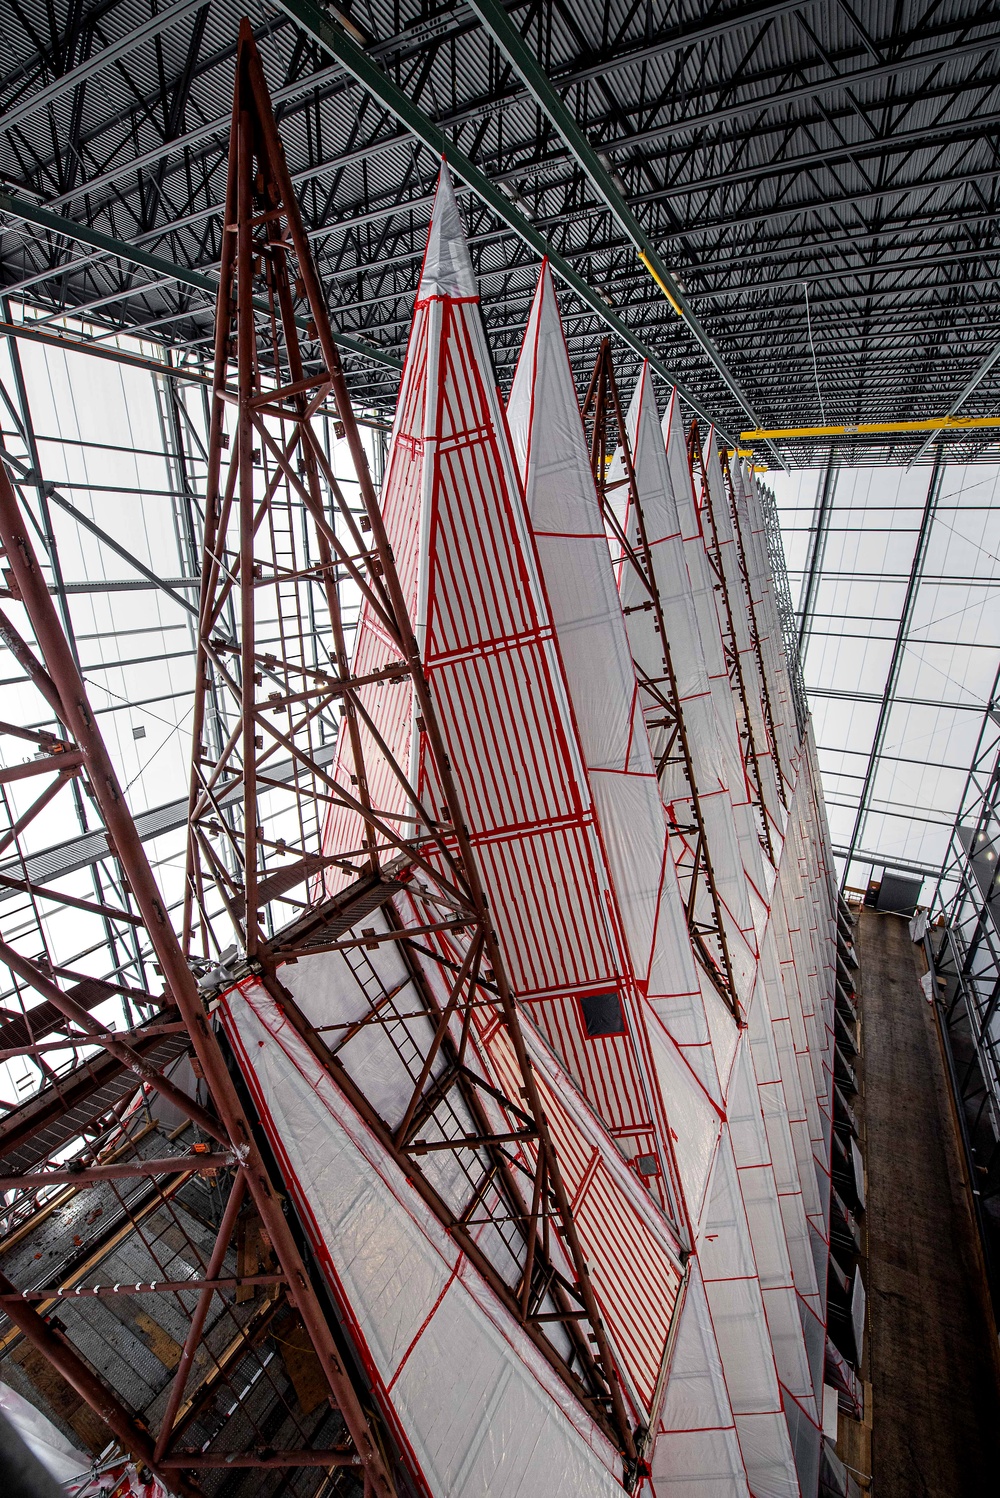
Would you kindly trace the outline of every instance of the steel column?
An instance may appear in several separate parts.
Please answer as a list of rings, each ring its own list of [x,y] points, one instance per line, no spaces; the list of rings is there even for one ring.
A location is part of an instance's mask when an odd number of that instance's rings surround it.
[[[326,1317],[311,1284],[263,1162],[216,1038],[177,940],[71,652],[57,617],[5,470],[0,473],[0,535],[11,574],[38,640],[51,687],[58,697],[58,715],[84,759],[90,787],[141,914],[167,987],[189,1032],[219,1119],[218,1124],[200,1110],[207,1131],[231,1144],[245,1168],[247,1184],[288,1281],[289,1293],[305,1324],[329,1386],[357,1448],[380,1493],[390,1494],[394,1489],[377,1444],[372,1440],[361,1404],[343,1366]],[[60,1006],[72,1001],[53,985],[50,1000]],[[149,1071],[145,1064],[123,1048],[126,1064]],[[24,960],[5,950],[4,958],[16,970]],[[72,1016],[78,1024],[95,1023],[85,1014]],[[165,1081],[156,1074],[148,1079],[163,1090]],[[118,1419],[112,1406],[99,1405],[98,1414],[107,1409]],[[178,1099],[178,1104],[190,1113],[192,1104]],[[39,974],[28,979],[38,986]]]
[[[620,1450],[634,1483],[635,1447],[615,1368],[478,872],[468,831],[388,539],[252,34],[243,24],[227,192],[227,261],[219,293],[191,794],[185,938],[190,950],[215,951],[228,940],[226,918],[209,911],[210,898],[223,906],[248,957],[233,976],[255,973],[514,1318]],[[383,990],[374,968],[368,975],[372,1009],[340,1042],[310,1027],[281,980],[282,961],[315,950],[357,955],[387,939],[395,942],[409,969],[406,1000]],[[365,678],[352,671],[340,597],[340,582],[354,583],[390,644],[391,660],[373,679],[396,680],[412,691],[422,750],[432,765],[442,809],[432,814],[381,736],[365,704]],[[426,1050],[418,1032],[406,1131],[388,1125],[342,1065],[337,1053],[368,1025],[398,1026],[402,1010],[420,1005],[430,1020]],[[414,936],[438,940],[462,927],[474,951],[452,974],[450,1014],[439,1008],[415,954]],[[464,1058],[483,1009],[491,1012],[510,1045],[518,1083],[507,1095]],[[298,847],[269,834],[270,761],[279,747],[294,759]],[[334,402],[361,494],[363,514],[351,510],[313,419],[328,398]],[[456,1213],[424,1172],[428,1151],[451,1149],[470,1190],[466,1214]],[[497,1222],[525,1282],[514,1292],[464,1219],[473,1210]],[[357,815],[357,846],[328,857],[321,841],[326,808],[340,805]],[[317,760],[314,729],[335,702],[343,705],[337,775]],[[207,694],[214,684],[228,712],[220,753],[210,753],[202,735]],[[253,276],[265,281],[271,318],[257,329],[241,309]],[[239,832],[222,827],[215,804],[218,790],[240,788],[244,822]],[[546,1187],[530,1207],[509,1147],[517,1141]],[[263,655],[255,643],[256,610],[283,620],[282,643]],[[299,884],[298,918],[272,938],[270,909]],[[355,932],[351,901],[384,912],[385,930]],[[310,518],[309,539],[295,543],[284,518],[294,497]],[[307,646],[320,619],[332,643],[329,663],[317,669]],[[305,321],[319,351],[320,370],[307,375],[298,327]],[[358,877],[328,900],[321,871],[332,865]],[[406,801],[385,813],[369,787],[390,782]],[[262,383],[258,336],[275,352],[274,386]],[[545,1245],[558,1231],[571,1268],[558,1272]],[[217,621],[230,601],[236,609],[236,639],[223,639]],[[449,1088],[453,1085],[472,1121],[454,1129]],[[543,1323],[556,1318],[570,1338],[571,1354]],[[448,1087],[434,1072],[434,1055],[446,1060]],[[324,940],[323,927],[335,909],[339,930]],[[421,947],[431,961],[447,966],[447,955]],[[212,834],[222,837],[227,863],[212,847]],[[441,1138],[420,1138],[431,1123]],[[229,384],[233,361],[240,385]]]
[[[937,509],[943,475],[941,449],[939,445],[934,466],[931,472],[924,506],[918,531],[909,575],[872,744],[859,796],[857,810],[849,844],[842,885],[847,881],[850,864],[861,837],[891,711],[894,704],[894,696],[917,595],[922,578],[928,545]]]

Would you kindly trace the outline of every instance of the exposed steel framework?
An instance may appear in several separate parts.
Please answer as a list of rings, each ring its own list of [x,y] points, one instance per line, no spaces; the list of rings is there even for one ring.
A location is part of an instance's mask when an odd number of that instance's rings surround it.
[[[22,1352],[61,1371],[144,1468],[185,1494],[223,1482],[227,1494],[313,1491],[364,1495],[431,1486],[400,1437],[403,1382],[373,1377],[361,1311],[354,1321],[303,1212],[319,1177],[297,1176],[275,1144],[260,1058],[232,1018],[268,991],[261,1047],[293,1028],[321,1069],[327,1096],[346,1101],[376,1143],[366,1157],[370,1178],[390,1176],[503,1329],[511,1364],[546,1387],[586,1445],[613,1443],[602,1458],[613,1489],[651,1474],[658,1491],[678,1474],[671,1438],[709,1445],[727,1430],[735,1486],[791,1491],[793,1458],[804,1472],[793,1421],[785,1418],[803,1396],[818,1439],[823,1377],[814,1356],[809,1378],[798,1381],[796,1293],[811,1308],[800,1333],[826,1319],[820,1283],[789,1257],[786,1285],[771,1277],[734,1330],[721,1287],[754,1281],[739,1270],[762,1254],[830,1235],[823,1173],[832,1170],[835,1221],[850,1236],[855,1204],[841,1088],[851,1076],[853,1005],[838,985],[836,1012],[828,1004],[828,921],[821,803],[789,641],[790,605],[775,544],[776,514],[749,475],[690,433],[689,462],[715,584],[726,669],[713,654],[712,683],[733,688],[734,722],[717,712],[728,751],[738,735],[764,859],[760,868],[750,818],[739,822],[742,869],[717,831],[722,807],[743,817],[740,776],[709,794],[710,758],[684,667],[699,651],[668,579],[661,580],[662,608],[642,518],[626,555],[613,520],[619,496],[637,509],[645,448],[630,451],[609,357],[602,441],[594,439],[595,475],[619,562],[639,579],[638,625],[664,642],[663,678],[642,683],[679,815],[670,834],[694,951],[707,975],[700,987],[717,1010],[710,981],[746,1026],[716,1024],[720,1096],[704,1113],[683,1113],[680,1086],[664,1087],[673,1140],[715,1139],[719,1163],[685,1160],[677,1201],[691,1205],[691,1245],[671,1267],[684,1269],[676,1300],[618,1228],[612,1206],[594,1233],[556,1103],[578,1074],[542,1053],[455,742],[472,719],[445,693],[420,616],[403,606],[410,577],[385,493],[377,507],[347,393],[370,414],[391,410],[421,245],[425,208],[442,146],[474,195],[462,204],[476,265],[482,271],[489,347],[484,337],[477,375],[504,380],[523,322],[526,270],[547,244],[568,292],[561,330],[582,387],[601,319],[640,358],[647,342],[684,378],[679,397],[713,406],[714,375],[593,198],[593,150],[580,150],[551,106],[547,73],[558,80],[568,108],[615,157],[634,209],[692,205],[715,254],[713,235],[749,237],[721,269],[741,281],[750,261],[789,250],[756,245],[761,218],[704,218],[704,173],[685,147],[675,162],[659,160],[670,132],[692,129],[685,78],[706,97],[761,51],[747,97],[710,110],[710,124],[746,117],[746,129],[721,144],[736,154],[708,191],[729,192],[741,173],[751,198],[770,174],[773,222],[786,214],[788,173],[816,170],[812,140],[805,157],[788,132],[787,103],[831,91],[854,49],[891,48],[875,64],[879,79],[984,50],[960,8],[916,23],[901,42],[891,17],[866,20],[867,33],[843,9],[847,40],[825,14],[800,57],[786,29],[800,25],[790,6],[734,3],[725,13],[652,34],[638,9],[616,18],[610,5],[553,20],[546,6],[517,17],[542,72],[505,65],[503,8],[483,2],[471,10],[484,20],[478,28],[462,8],[428,18],[422,3],[369,7],[372,35],[351,54],[335,21],[308,0],[281,0],[268,14],[265,57],[288,157],[277,137],[257,53],[241,32],[235,111],[228,113],[236,13],[225,0],[158,5],[145,17],[142,1],[15,7],[35,47],[1,83],[10,104],[0,123],[21,186],[4,183],[0,216],[39,231],[5,237],[9,290],[26,297],[30,315],[76,307],[87,332],[134,328],[177,345],[165,364],[94,342],[93,354],[153,373],[165,458],[189,508],[178,579],[157,558],[140,559],[45,479],[19,365],[18,341],[60,346],[67,331],[16,324],[6,305],[12,391],[2,456],[21,495],[7,530],[28,572],[5,564],[12,601],[0,635],[41,695],[45,728],[0,727],[15,745],[0,773],[0,896],[18,896],[0,939],[0,958],[13,976],[0,1011],[0,1059],[32,1058],[32,1095],[0,1102],[0,1189],[6,1277],[0,1282],[0,1354],[15,1381]],[[65,726],[77,706],[99,722],[78,682],[93,684],[80,660],[52,517],[64,517],[197,620],[197,733],[190,796],[137,819],[142,838],[191,826],[181,947],[197,986],[160,955],[172,915],[165,882],[153,893],[124,807],[125,787],[104,777],[100,753]],[[177,1359],[147,1410],[135,1396],[140,1379],[116,1378],[95,1360],[83,1331],[133,1346],[137,1324],[162,1346],[170,1306]],[[734,1045],[745,1091],[787,1111],[801,1214],[724,1081]],[[798,278],[788,288],[794,379],[837,401],[823,368],[822,303],[798,319]],[[719,1408],[690,1397],[670,1358],[699,1325],[703,1348],[718,1349]],[[311,1019],[303,973],[345,972],[361,997],[349,1024]],[[84,1222],[106,1214],[70,1261],[31,1266],[35,1243],[64,1209]],[[716,640],[698,526],[683,525],[673,559],[704,605],[700,641]],[[317,1415],[283,1385],[278,1348],[302,1343],[324,1389]],[[386,1105],[360,1076],[358,1058],[377,1035],[380,1056],[392,1051],[406,1094]],[[211,412],[208,530],[202,564],[200,412],[176,395],[198,382]],[[393,750],[374,698],[405,700],[413,754]],[[623,1348],[622,1330],[637,1332],[654,1351],[652,1400],[638,1399],[635,1350]],[[353,614],[360,605],[388,652],[365,671],[358,660]],[[977,101],[972,64],[961,84],[915,85],[900,106],[905,113],[955,89]],[[132,1283],[90,1283],[105,1278],[117,1237],[138,1262]],[[47,847],[47,816],[71,808],[83,828],[58,848]],[[726,878],[745,874],[765,896],[739,919]],[[587,1030],[578,1043],[610,1094],[619,1079]],[[771,361],[762,398],[781,402],[792,389],[786,360]],[[779,103],[774,162],[761,146],[760,109]],[[359,834],[352,845],[327,838],[334,810],[350,813]],[[742,1222],[762,1181],[773,1204],[769,1224]],[[214,385],[199,362],[218,300]],[[484,1033],[501,1036],[512,1062],[499,1081]],[[710,298],[719,267],[688,245]],[[903,147],[940,141],[935,123],[904,132]],[[32,545],[57,609],[31,588]],[[80,593],[130,585],[100,575],[73,580]],[[49,913],[69,911],[71,946],[53,938]],[[134,96],[120,114],[114,98],[124,58]],[[876,370],[875,399],[899,399],[899,382]],[[505,773],[524,779],[526,735],[505,762]],[[609,101],[606,68],[640,92]],[[160,1246],[171,1233],[195,1270],[190,1276]],[[850,281],[858,267],[817,264],[819,278]],[[676,459],[682,428],[676,405],[663,434]],[[620,486],[603,461],[617,445],[628,473]],[[837,1112],[832,1150],[827,1129],[834,1062]],[[516,984],[520,1027],[492,926]],[[396,452],[422,431],[397,422]],[[988,349],[966,395],[997,363]],[[551,913],[570,906],[557,873]],[[648,139],[638,142],[625,115],[642,116]],[[876,156],[896,149],[889,117]],[[998,1012],[991,973],[985,1028]],[[756,1368],[755,1398],[736,1387]],[[56,887],[85,866],[72,895]],[[673,948],[690,956],[682,919]],[[330,1378],[329,1350],[340,1360],[341,1383]],[[820,143],[835,176],[844,161]],[[462,493],[476,513],[486,490]],[[84,866],[75,843],[96,839]],[[899,203],[895,233],[911,232]],[[750,1427],[771,1419],[766,1443]],[[264,1148],[246,1154],[247,1128]]]
[[[635,662],[647,725],[665,731],[665,742],[655,766],[659,777],[671,765],[683,766],[691,824],[669,823],[676,868],[681,879],[687,923],[696,955],[737,1019],[740,1007],[690,744],[652,559],[623,410],[613,364],[610,338],[602,340],[583,406],[583,419],[588,426],[592,469],[607,528],[622,557],[640,581],[645,597],[641,604],[628,607],[652,611],[662,659],[662,675],[654,679]],[[609,481],[609,454],[617,450],[621,455],[624,479]],[[635,516],[635,537],[631,540],[615,508]],[[627,506],[610,498],[613,489],[626,486]]]
[[[760,754],[754,731],[746,678],[741,659],[736,632],[732,599],[720,551],[720,541],[699,427],[696,420],[691,424],[688,446],[692,477],[696,485],[698,504],[705,528],[706,550],[723,606],[720,614],[725,658],[737,713],[738,730],[762,848],[772,866],[777,866],[774,831],[767,811]],[[728,469],[728,458],[723,451],[720,457],[728,497],[731,484]],[[767,690],[766,682],[762,682],[762,699]]]
[[[549,1127],[497,943],[437,718],[275,123],[257,49],[246,22],[240,35],[227,194],[225,252],[219,292],[199,638],[184,938],[207,992],[250,974],[259,979],[368,1127],[509,1311],[622,1452],[630,1484],[637,1473],[635,1445]],[[366,1003],[357,1024],[313,1025],[282,980],[283,965],[323,953],[341,953]],[[446,815],[436,817],[381,734],[364,694],[380,684],[414,702],[422,751]],[[400,1118],[387,1119],[358,1082],[351,1059],[373,1029],[389,1040],[412,1085]],[[359,597],[371,611],[391,657],[385,669],[361,675],[349,656],[347,610]],[[332,402],[350,454],[360,507],[337,478],[312,417]],[[502,1030],[510,1059],[508,1086],[484,1077],[476,1039],[483,1029]],[[354,814],[360,832],[357,847],[322,853],[322,821],[332,807]],[[402,955],[408,979],[387,989],[368,953],[389,942]],[[462,1203],[447,1200],[429,1163],[444,1152],[453,1159],[461,1182]],[[316,657],[313,620],[324,613],[334,645],[329,659]],[[280,647],[262,653],[255,642],[265,620],[279,625]],[[278,756],[291,756],[293,776],[279,782],[272,771]],[[310,518],[307,535],[291,527],[295,501]],[[443,1002],[428,979],[428,964],[448,981]],[[493,1257],[475,1230],[486,1222],[495,1228]],[[262,291],[267,312],[256,318],[255,292]],[[240,951],[224,954],[234,928]],[[329,750],[339,737],[336,770]]]
[[[169,1287],[188,1318],[188,1329],[176,1373],[156,1430],[143,1427],[73,1346],[5,1276],[0,1282],[7,1316],[108,1426],[126,1450],[186,1498],[201,1491],[190,1474],[215,1463],[213,1455],[177,1446],[186,1424],[179,1416],[213,1296],[226,1294],[221,1273],[245,1195],[253,1204],[278,1263],[281,1283],[304,1323],[331,1395],[344,1420],[346,1442],[323,1453],[330,1467],[361,1464],[372,1492],[392,1493],[393,1483],[351,1382],[325,1312],[310,1279],[206,1010],[175,934],[37,560],[27,526],[5,471],[0,470],[0,534],[13,595],[22,603],[34,630],[39,655],[21,640],[18,657],[65,731],[65,736],[39,735],[42,757],[31,762],[31,774],[50,778],[32,810],[78,778],[113,848],[129,898],[125,910],[102,905],[101,918],[124,927],[140,927],[149,940],[166,991],[162,997],[135,995],[184,1026],[211,1102],[207,1109],[150,1063],[130,1043],[105,1032],[76,994],[59,986],[43,964],[2,943],[0,953],[9,968],[86,1037],[136,1074],[138,1081],[188,1117],[198,1132],[223,1145],[225,1154],[182,1156],[170,1161],[125,1160],[79,1173],[78,1181],[94,1183],[111,1171],[123,1176],[227,1169],[229,1190],[208,1261],[187,1287],[201,1290],[192,1309]],[[270,1452],[287,1465],[315,1464],[316,1452]],[[240,1315],[233,1326],[236,1345],[252,1344]],[[44,1175],[27,1176],[21,1182],[29,1191],[50,1184]],[[121,1144],[131,1156],[127,1134]],[[128,1295],[131,1285],[114,1289]],[[24,1016],[30,1030],[32,1010]]]
[[[751,639],[761,685],[761,700],[767,733],[776,771],[776,786],[783,808],[788,808],[789,767],[783,764],[767,670],[765,664],[759,623],[751,585],[746,543],[737,506],[735,484],[729,462],[726,458],[723,462],[723,475],[732,517]]]
[[[924,946],[930,969],[937,977],[936,1002],[967,1165],[979,1183],[973,1202],[982,1243],[995,1316],[1000,1312],[1000,1238],[996,1205],[1000,1189],[1000,1154],[996,1127],[1000,1086],[1000,904],[996,874],[1000,845],[1000,672],[991,687],[969,774],[964,788],[942,875],[930,909],[945,916],[945,922],[924,932]]]
[[[626,347],[649,346],[733,433],[748,424],[719,374],[638,258],[626,213],[683,281],[685,300],[747,386],[773,426],[943,414],[971,386],[963,415],[993,413],[997,394],[995,279],[990,258],[999,187],[992,145],[997,113],[996,10],[981,1],[815,6],[805,20],[784,0],[729,0],[709,8],[638,7],[588,0],[514,13],[532,68],[514,72],[495,7],[428,6],[424,0],[370,0],[366,8],[340,6],[351,27],[314,0],[286,0],[265,10],[291,161],[324,276],[355,350],[348,372],[355,398],[391,409],[440,150],[478,174],[472,211],[477,267],[488,276],[491,332],[500,371],[511,368],[526,307],[525,270],[548,249],[577,280],[569,307],[574,365],[582,380],[605,314]],[[16,0],[5,28],[9,57],[0,80],[0,159],[5,179],[5,285],[46,312],[76,307],[108,328],[143,329],[184,349],[210,347],[211,279],[221,255],[217,208],[223,197],[230,70],[239,7],[230,0],[181,7],[144,0]],[[845,443],[845,461],[907,460],[921,442],[904,436]],[[612,199],[579,138],[598,147],[618,190]],[[952,435],[965,455],[983,449],[979,437]],[[574,128],[550,111],[556,89]]]

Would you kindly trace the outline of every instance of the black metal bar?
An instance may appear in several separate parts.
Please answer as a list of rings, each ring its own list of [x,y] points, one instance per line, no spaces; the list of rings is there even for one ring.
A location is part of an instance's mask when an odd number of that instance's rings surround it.
[[[942,480],[942,463],[940,447],[930,476],[925,503],[915,544],[911,567],[871,748],[858,802],[857,810],[849,843],[842,884],[846,882],[851,861],[858,846],[868,811],[869,803],[892,708],[905,646],[922,577],[930,535],[933,527]]]
[[[832,512],[837,476],[832,451],[824,470],[817,503],[802,588],[800,604],[797,612],[799,621],[798,636],[798,647],[800,660],[804,661],[810,633],[817,588],[822,572],[826,543]]]

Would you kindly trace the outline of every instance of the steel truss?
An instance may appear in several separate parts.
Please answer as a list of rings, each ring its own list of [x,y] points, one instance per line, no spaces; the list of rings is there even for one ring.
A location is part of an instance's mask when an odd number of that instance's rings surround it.
[[[758,823],[758,836],[763,850],[772,866],[778,867],[771,822],[766,807],[760,756],[752,721],[747,687],[734,623],[733,604],[720,551],[719,536],[698,424],[695,420],[690,427],[688,447],[692,476],[698,491],[697,501],[705,529],[706,549],[722,602],[723,649],[737,713],[737,724],[751,797]],[[722,451],[720,459],[727,485],[731,483],[726,454]],[[769,695],[766,680],[761,676],[762,700]],[[748,619],[752,605],[747,594]],[[751,637],[757,645],[756,631],[752,629]]]
[[[516,1008],[508,984],[368,464],[253,37],[244,22],[239,45],[218,308],[199,634],[183,941],[208,990],[249,974],[260,980],[358,1113],[524,1331],[622,1451],[629,1485],[637,1474],[635,1445]],[[337,956],[364,1001],[357,1023],[322,1028],[311,1023],[283,980],[287,964],[322,953]],[[443,820],[426,806],[366,708],[366,692],[377,685],[414,703],[421,748],[444,809]],[[354,1057],[374,1031],[387,1040],[410,1079],[410,1096],[397,1117],[386,1118],[355,1077]],[[391,656],[386,668],[366,674],[352,665],[344,611],[362,597]],[[316,411],[332,401],[356,478],[358,500],[346,493],[317,429]],[[324,851],[323,822],[334,807],[355,814],[357,846]],[[481,1035],[504,1034],[513,1078],[505,1084],[484,1074]],[[407,980],[387,989],[369,953],[389,943],[406,967]],[[447,1200],[431,1163],[445,1151],[456,1165],[462,1201]],[[477,1228],[489,1223],[500,1248],[484,1249]],[[254,318],[254,289],[266,300],[268,315]],[[315,649],[319,624],[330,632],[327,652]],[[273,774],[280,757],[295,767],[284,781]],[[301,530],[290,523],[294,501],[308,519]],[[266,651],[257,642],[264,629],[278,636]],[[338,739],[336,765],[323,750]],[[235,929],[239,951],[224,952]]]
[[[599,166],[756,406],[812,419],[816,400],[802,281],[814,286],[813,323],[821,360],[834,343],[849,361],[850,380],[824,395],[846,420],[930,407],[940,393],[941,360],[963,362],[955,388],[996,339],[992,233],[1000,177],[990,149],[998,112],[997,10],[976,0],[915,8],[889,30],[843,7],[813,8],[738,0],[688,23],[660,22],[601,0],[503,12],[484,5],[489,28],[462,6],[428,12],[414,0],[369,5],[365,27],[342,28],[310,0],[289,0],[262,25],[300,203],[342,332],[372,341],[391,359],[401,354],[435,171],[432,157],[445,145],[481,173],[486,192],[468,205],[474,257],[499,280],[493,299],[502,328],[523,296],[526,270],[546,248],[582,278],[567,307],[595,338],[609,302],[626,345],[650,347],[726,425],[735,426],[736,404],[697,343],[637,264],[633,242],[579,155],[568,120],[598,154]],[[106,326],[145,326],[156,336],[205,352],[211,308],[200,278],[218,264],[228,125],[226,87],[238,9],[227,0],[153,7],[137,0],[85,7],[22,1],[10,8],[11,63],[0,81],[0,162],[6,178],[5,282],[48,311],[83,305]],[[393,372],[351,355],[347,375],[356,397],[384,407],[392,402]],[[932,336],[891,332],[904,299]],[[502,332],[497,366],[512,364],[519,334]],[[22,232],[37,209],[57,216],[31,233]],[[131,251],[159,257],[159,267],[120,258]],[[566,118],[537,107],[557,95]]]
[[[234,1308],[243,1285],[227,1300],[223,1272],[245,1196],[277,1261],[279,1282],[306,1330],[324,1381],[342,1420],[340,1437],[323,1454],[329,1466],[362,1466],[369,1489],[391,1494],[394,1485],[345,1366],[326,1313],[313,1286],[222,1051],[172,927],[56,611],[6,471],[0,469],[0,533],[10,587],[31,622],[38,653],[4,620],[5,639],[62,728],[61,734],[3,728],[36,743],[40,754],[25,766],[2,772],[5,783],[29,775],[43,786],[32,805],[6,836],[12,842],[43,805],[74,781],[82,787],[118,864],[122,906],[70,900],[97,915],[127,943],[139,931],[165,993],[124,989],[131,1002],[184,1031],[210,1102],[207,1108],[150,1061],[136,1045],[107,1030],[88,1010],[109,988],[83,979],[65,989],[54,979],[74,975],[49,971],[46,961],[27,957],[6,942],[0,942],[0,957],[21,982],[41,997],[47,1031],[61,1030],[70,1046],[91,1043],[136,1076],[136,1085],[177,1109],[198,1135],[191,1157],[139,1160],[127,1130],[118,1136],[115,1165],[95,1163],[72,1173],[82,1185],[112,1178],[225,1170],[229,1186],[206,1258],[189,1238],[194,1263],[202,1266],[188,1284],[199,1293],[193,1306],[172,1287],[168,1292],[187,1320],[187,1330],[174,1377],[155,1424],[140,1420],[92,1370],[68,1336],[52,1327],[7,1278],[1,1281],[6,1316],[99,1416],[125,1450],[186,1498],[201,1491],[190,1474],[215,1463],[216,1456],[175,1444],[191,1424],[184,1398],[195,1357],[215,1364],[220,1378],[227,1379],[235,1356],[253,1356],[254,1335]],[[231,1346],[224,1358],[204,1338],[206,1320],[217,1293],[231,1309]],[[282,1465],[315,1464],[316,1451],[270,1451]],[[24,1008],[25,1050],[37,1055],[34,1027],[40,1008]],[[23,1189],[34,1194],[50,1185],[46,1172],[22,1174]],[[56,889],[32,889],[34,896],[60,903],[64,898]],[[315,1445],[301,1426],[296,1433],[302,1448]],[[119,1284],[112,1293],[128,1295],[133,1287]],[[222,1146],[223,1154],[202,1142],[203,1136]]]
[[[719,893],[716,884],[695,769],[652,560],[624,414],[614,370],[610,339],[602,340],[583,406],[583,420],[589,432],[591,465],[605,523],[624,561],[639,579],[646,598],[639,608],[652,611],[663,665],[662,675],[654,680],[635,662],[647,726],[663,730],[665,742],[655,767],[660,779],[671,766],[682,766],[691,821],[688,825],[667,818],[671,849],[680,879],[687,923],[696,955],[735,1017],[740,1020],[740,1010]],[[627,508],[617,497],[617,508],[636,521],[636,538],[631,541],[619,518],[610,492],[624,484],[627,490]],[[609,482],[608,453],[620,452],[625,479]]]
[[[777,791],[783,807],[788,808],[789,767],[783,764],[765,663],[756,607],[753,598],[745,541],[742,530],[736,498],[734,482],[727,455],[724,451],[720,456],[724,483],[729,501],[750,636],[756,660],[761,692],[761,703],[770,750],[774,760]],[[783,555],[781,565],[784,572]]]
[[[996,876],[1000,855],[1000,675],[992,690],[932,907],[944,917],[943,923],[928,930],[924,944],[935,988],[933,995],[941,1028],[972,1190],[972,1200],[983,1246],[995,1314],[1000,1320],[1000,890]]]

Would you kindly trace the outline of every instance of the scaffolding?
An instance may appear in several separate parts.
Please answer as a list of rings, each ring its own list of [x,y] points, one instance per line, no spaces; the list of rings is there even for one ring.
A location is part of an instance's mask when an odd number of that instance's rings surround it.
[[[32,1058],[29,1085],[0,1121],[11,1276],[0,1285],[9,1358],[25,1391],[41,1376],[25,1345],[69,1383],[79,1438],[192,1498],[227,1468],[227,1490],[472,1495],[671,1493],[690,1470],[719,1472],[728,1492],[815,1493],[821,1463],[833,1143],[838,909],[815,752],[797,703],[771,510],[749,467],[727,464],[714,430],[703,447],[674,389],[662,414],[645,363],[626,410],[606,342],[581,416],[550,266],[542,266],[506,410],[495,384],[464,225],[447,170],[438,181],[391,441],[377,488],[279,135],[257,45],[247,23],[239,34],[211,381],[157,377],[152,410],[179,574],[169,578],[43,477],[23,399],[1,505],[8,588],[2,636],[25,678],[26,727],[2,727],[36,756],[0,769],[7,819],[3,958],[15,983],[5,1025],[8,1059]],[[168,603],[184,635],[192,751],[187,792],[133,817],[79,664],[52,510],[65,514]],[[40,1242],[66,1247],[54,1201],[93,1226],[114,1196],[115,1231],[58,1271],[33,1269]],[[99,1338],[151,1352],[146,1389],[95,1357]],[[78,815],[79,835],[43,847],[45,816],[59,798]],[[149,861],[145,843],[184,832],[187,855]],[[141,1258],[142,1274],[105,1281],[117,1251]]]

